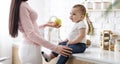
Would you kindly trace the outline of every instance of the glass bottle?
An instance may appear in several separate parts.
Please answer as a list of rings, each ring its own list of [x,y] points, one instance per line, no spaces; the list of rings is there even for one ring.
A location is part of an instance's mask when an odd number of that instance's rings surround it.
[[[115,45],[115,52],[120,54],[120,39],[117,39]]]

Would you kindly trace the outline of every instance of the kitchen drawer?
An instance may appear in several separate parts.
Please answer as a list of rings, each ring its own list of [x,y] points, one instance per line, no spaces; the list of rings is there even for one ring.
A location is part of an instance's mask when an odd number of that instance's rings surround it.
[[[91,62],[90,62],[77,59],[72,57],[72,58],[69,59],[67,63],[68,64],[96,64]],[[56,63],[58,59],[58,58],[59,57],[55,58],[49,62],[45,62],[44,58],[43,60],[43,64],[56,64]]]
[[[81,60],[74,58],[72,58],[68,60],[67,64],[96,64],[91,62]]]

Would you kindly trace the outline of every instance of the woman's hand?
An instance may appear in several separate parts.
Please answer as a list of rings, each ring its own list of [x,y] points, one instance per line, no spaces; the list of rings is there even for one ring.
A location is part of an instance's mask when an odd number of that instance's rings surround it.
[[[72,54],[71,50],[73,49],[67,47],[67,46],[58,45],[56,49],[56,52],[61,55],[66,57]]]
[[[60,24],[59,26],[54,22],[47,22],[47,23],[39,26],[39,28],[51,27],[58,28],[62,26]]]
[[[54,22],[48,22],[46,25],[50,27],[58,28],[62,26],[60,24],[59,26]]]

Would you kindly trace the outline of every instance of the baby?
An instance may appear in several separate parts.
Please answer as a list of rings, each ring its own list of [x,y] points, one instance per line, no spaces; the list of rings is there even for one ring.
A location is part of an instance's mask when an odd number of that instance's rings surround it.
[[[70,33],[68,37],[65,41],[59,43],[59,45],[67,46],[72,49],[72,54],[79,53],[84,53],[84,52],[86,49],[86,43],[85,45],[86,41],[86,26],[84,22],[84,19],[86,15],[86,10],[84,6],[80,4],[75,4],[77,5],[74,5],[72,9],[70,15],[70,19],[73,20],[71,21],[75,23],[73,27],[71,32]],[[48,62],[52,59],[58,56],[59,55],[55,52],[51,52],[51,53],[52,54],[48,55],[44,52],[42,52],[42,54],[46,61]],[[58,60],[56,64],[65,64],[69,58],[69,56],[67,57],[61,55]]]

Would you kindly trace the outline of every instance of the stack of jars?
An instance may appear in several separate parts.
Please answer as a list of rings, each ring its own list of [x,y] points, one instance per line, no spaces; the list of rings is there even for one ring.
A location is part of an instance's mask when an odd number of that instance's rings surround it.
[[[110,30],[105,30],[101,32],[101,39],[100,37],[101,41],[100,45],[103,50],[109,50],[109,45],[111,37],[110,37],[112,33]]]

